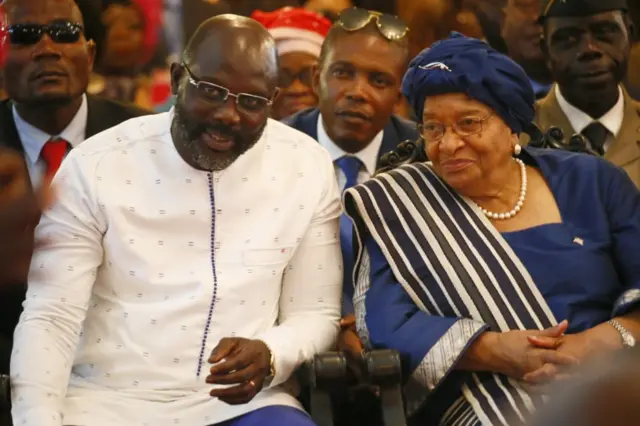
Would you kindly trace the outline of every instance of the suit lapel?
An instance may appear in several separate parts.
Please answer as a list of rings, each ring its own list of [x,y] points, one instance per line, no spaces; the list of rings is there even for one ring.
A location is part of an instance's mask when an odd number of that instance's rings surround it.
[[[313,138],[313,139],[318,140],[318,136],[317,127],[320,113],[318,108],[311,110],[306,114],[301,114],[299,124],[299,130]]]
[[[104,121],[108,119],[108,117],[104,115],[105,112],[101,106],[98,99],[92,96],[87,95],[87,121],[85,133],[85,140],[95,135],[101,131],[104,127]]]
[[[554,84],[547,96],[540,100],[537,105],[536,123],[543,133],[547,131],[551,127],[558,127],[563,131],[566,142],[575,132],[566,115],[561,108],[556,95],[556,85]]]
[[[24,149],[21,141],[13,118],[12,103],[9,101],[4,101],[0,107],[0,144],[13,149],[21,153],[24,153]]]
[[[624,104],[624,116],[621,128],[615,142],[607,152],[605,158],[617,165],[622,167],[640,158],[640,104],[631,99],[627,92],[623,88]]]

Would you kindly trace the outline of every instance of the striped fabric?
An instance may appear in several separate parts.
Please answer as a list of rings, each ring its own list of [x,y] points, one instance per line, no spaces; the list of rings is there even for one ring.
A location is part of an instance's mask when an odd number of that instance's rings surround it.
[[[363,243],[365,234],[372,236],[383,252],[396,278],[419,308],[430,315],[462,318],[458,332],[462,333],[474,323],[486,324],[492,331],[501,331],[549,328],[557,323],[550,309],[529,274],[511,248],[473,202],[460,196],[437,177],[428,163],[415,163],[400,167],[346,191],[345,196],[346,211],[355,223],[358,254],[354,276],[362,280],[361,269],[369,270]],[[469,373],[462,390],[465,399],[472,407],[476,418],[484,425],[512,425],[514,420],[524,421],[537,405],[542,402],[542,397],[528,394],[518,382],[501,375],[486,373]],[[414,375],[433,367],[433,359],[424,359],[427,364],[417,368]],[[427,378],[416,377],[426,389],[434,388]],[[458,422],[450,418],[448,424],[467,424]],[[459,409],[470,421],[469,413]]]

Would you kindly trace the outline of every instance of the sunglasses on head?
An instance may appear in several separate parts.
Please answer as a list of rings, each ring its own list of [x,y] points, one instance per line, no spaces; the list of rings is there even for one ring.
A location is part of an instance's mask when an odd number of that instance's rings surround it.
[[[360,8],[350,8],[342,11],[338,17],[337,24],[347,31],[355,31],[360,30],[367,26],[372,20],[376,20],[376,25],[381,34],[388,40],[395,41],[402,39],[408,34],[409,29],[406,23],[398,17],[389,14],[385,14]]]
[[[54,43],[73,43],[78,42],[83,32],[82,25],[67,21],[60,21],[45,25],[39,24],[19,24],[11,25],[8,30],[9,42],[14,45],[32,45],[37,43],[41,40],[45,33],[49,36]]]
[[[281,69],[279,72],[279,88],[287,88],[291,86],[296,80],[301,82],[304,86],[311,87],[312,83],[313,70],[312,67],[306,67],[295,73],[289,70],[285,69]]]

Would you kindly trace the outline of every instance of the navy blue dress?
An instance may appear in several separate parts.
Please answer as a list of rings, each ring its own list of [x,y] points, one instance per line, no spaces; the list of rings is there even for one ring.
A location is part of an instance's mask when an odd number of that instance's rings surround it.
[[[640,193],[624,171],[597,157],[552,150],[526,149],[520,157],[527,163],[539,169],[553,193],[562,217],[562,223],[543,225],[502,235],[525,266],[558,320],[568,319],[570,334],[583,331],[636,308],[640,300]],[[432,316],[420,311],[396,279],[377,243],[370,236],[365,243],[371,262],[371,284],[365,295],[366,321],[370,344],[376,348],[394,348],[402,354],[404,374],[407,378],[421,362],[429,351],[459,319]],[[461,396],[459,374],[454,370],[457,357],[451,364],[448,373],[441,378],[424,406],[416,415],[413,423],[423,425],[437,424],[444,411]],[[486,328],[472,336],[468,336],[466,347]]]

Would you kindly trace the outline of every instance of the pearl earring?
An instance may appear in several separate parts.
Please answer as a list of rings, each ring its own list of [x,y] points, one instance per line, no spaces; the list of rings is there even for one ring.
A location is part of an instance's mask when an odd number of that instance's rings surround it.
[[[517,144],[514,147],[513,152],[515,156],[519,156],[522,150],[522,149],[521,145]]]

